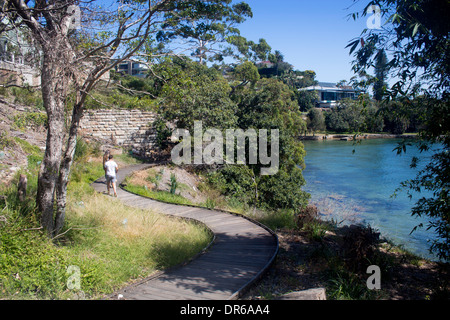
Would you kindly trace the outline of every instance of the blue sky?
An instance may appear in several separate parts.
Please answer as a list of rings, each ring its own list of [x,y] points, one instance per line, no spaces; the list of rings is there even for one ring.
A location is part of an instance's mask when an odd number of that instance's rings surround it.
[[[290,63],[298,70],[315,70],[317,81],[328,82],[337,82],[341,80],[349,80],[353,75],[351,68],[351,63],[353,59],[349,54],[349,49],[345,48],[352,39],[359,36],[366,25],[365,18],[355,22],[353,19],[348,19],[347,15],[360,10],[365,2],[354,5],[354,0],[243,0],[252,7],[253,17],[238,27],[244,37],[255,42],[262,38],[266,39],[273,50],[278,50],[282,52],[286,61]]]

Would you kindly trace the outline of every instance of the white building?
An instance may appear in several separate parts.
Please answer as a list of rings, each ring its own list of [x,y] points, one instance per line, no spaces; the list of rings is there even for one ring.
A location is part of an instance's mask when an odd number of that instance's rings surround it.
[[[10,30],[0,34],[0,84],[5,85],[19,85],[40,86],[40,77],[38,72],[32,64],[33,62],[33,54],[34,50],[24,39],[22,33],[18,30]]]
[[[126,74],[142,78],[146,77],[148,69],[147,65],[141,62],[135,61],[123,61],[123,62],[117,65],[115,70],[119,73]]]
[[[319,108],[333,108],[338,106],[340,100],[347,98],[355,100],[360,95],[360,91],[356,90],[350,86],[338,86],[334,83],[319,82],[317,85],[299,89],[301,91],[317,91],[318,93],[319,99],[316,106]]]

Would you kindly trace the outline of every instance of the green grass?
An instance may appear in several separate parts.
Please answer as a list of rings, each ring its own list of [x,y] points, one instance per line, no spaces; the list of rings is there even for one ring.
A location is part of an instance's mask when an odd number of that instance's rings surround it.
[[[130,192],[140,195],[156,200],[168,203],[176,204],[181,205],[194,205],[192,202],[180,195],[171,193],[167,191],[154,191],[149,189],[144,186],[126,185],[124,189]]]
[[[112,292],[137,279],[145,278],[156,271],[184,262],[205,248],[210,242],[212,238],[210,231],[201,225],[149,211],[140,210],[124,206],[119,200],[95,193],[89,184],[104,174],[100,157],[96,160],[92,160],[93,148],[86,148],[79,154],[73,167],[68,190],[68,198],[65,227],[62,235],[52,241],[40,227],[39,218],[35,205],[38,163],[43,159],[37,149],[31,148],[30,156],[32,160],[26,171],[29,178],[27,199],[22,204],[18,201],[15,187],[18,177],[8,186],[0,185],[0,194],[5,195],[0,200],[0,299],[75,299],[82,297],[89,299],[96,299]],[[79,269],[80,288],[71,285],[78,274],[72,272]],[[121,161],[132,163],[137,161],[125,155],[118,157]],[[31,147],[20,141],[26,149]]]

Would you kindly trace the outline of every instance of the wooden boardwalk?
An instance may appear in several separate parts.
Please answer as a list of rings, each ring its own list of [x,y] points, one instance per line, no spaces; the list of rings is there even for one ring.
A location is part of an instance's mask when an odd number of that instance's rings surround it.
[[[127,205],[143,209],[149,209],[162,213],[196,220],[206,225],[214,234],[215,238],[213,243],[206,252],[200,255],[189,263],[160,273],[121,290],[114,294],[116,298],[120,293],[126,300],[221,300],[238,299],[250,285],[260,278],[273,262],[278,252],[278,238],[271,230],[259,224],[244,217],[221,211],[163,203],[127,192],[118,187],[118,198]],[[153,166],[148,164],[127,167],[120,170],[118,176],[118,185],[132,172],[142,170]],[[100,192],[106,191],[105,181],[103,177],[93,184],[94,189]]]

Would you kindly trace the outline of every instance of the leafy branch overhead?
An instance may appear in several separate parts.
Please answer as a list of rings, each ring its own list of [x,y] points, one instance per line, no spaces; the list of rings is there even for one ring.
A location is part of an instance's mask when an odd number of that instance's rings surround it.
[[[165,13],[165,22],[162,26],[156,37],[159,42],[172,46],[174,42],[179,41],[182,46],[186,46],[188,51],[202,64],[208,61],[222,61],[226,55],[231,55],[233,49],[224,47],[234,42],[230,40],[240,37],[240,33],[236,26],[242,23],[248,18],[253,16],[250,6],[243,2],[231,5],[232,0],[212,0],[208,1],[196,0],[177,2],[172,3],[171,9]]]
[[[421,120],[424,124],[420,132],[420,150],[435,148],[436,153],[414,179],[403,183],[402,187],[410,191],[428,191],[428,195],[418,200],[412,211],[413,216],[429,216],[429,229],[433,229],[437,236],[431,243],[430,250],[435,252],[441,259],[450,260],[449,190],[450,186],[449,176],[450,154],[448,150],[450,143],[449,95],[450,81],[450,26],[448,18],[450,14],[450,5],[448,1],[434,0],[416,0],[412,1],[394,0],[369,1],[361,15],[356,13],[352,15],[353,18],[366,17],[372,12],[368,9],[376,6],[381,9],[381,17],[386,23],[379,29],[365,29],[360,36],[349,43],[350,52],[355,58],[353,69],[358,74],[366,73],[368,69],[375,67],[377,75],[375,91],[378,100],[383,100],[385,113],[389,113],[396,118],[408,118],[414,105],[419,102],[421,108],[426,111],[421,114]],[[390,89],[383,83],[386,76],[397,79]],[[398,115],[392,114],[391,107],[402,102],[407,107],[398,109]],[[401,144],[397,150],[406,153],[406,144]],[[412,165],[416,167],[418,159],[414,159]]]

